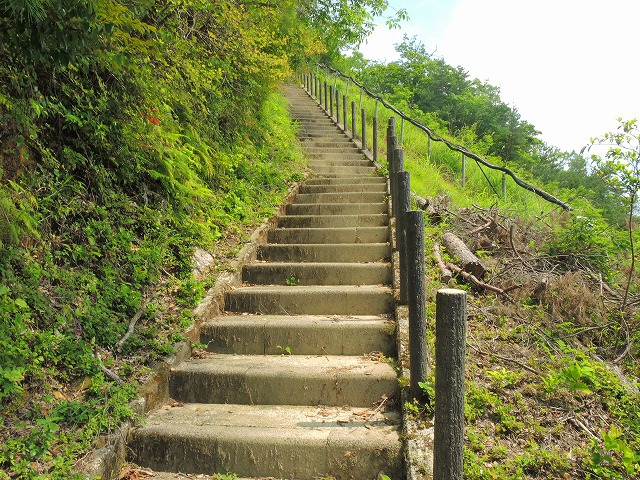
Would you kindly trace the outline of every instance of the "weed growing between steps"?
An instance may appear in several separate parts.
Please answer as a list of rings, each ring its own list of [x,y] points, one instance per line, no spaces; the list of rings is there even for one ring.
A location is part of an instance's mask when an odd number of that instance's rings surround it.
[[[169,354],[193,321],[191,312],[208,287],[248,239],[251,231],[283,200],[291,183],[300,178],[301,160],[295,146],[295,137],[282,96],[273,94],[242,137],[216,152],[231,162],[210,186],[212,194],[187,203],[163,196],[151,188],[135,194],[120,185],[107,168],[94,165],[91,179],[82,179],[69,173],[63,164],[53,159],[22,178],[19,198],[31,216],[39,221],[38,235],[25,236],[20,244],[2,244],[0,255],[0,478],[72,479],[87,450],[100,445],[100,435],[114,431],[122,421],[135,418],[128,402],[137,396],[139,386],[151,373],[155,361]],[[212,275],[203,281],[193,279],[191,257],[196,245],[214,251]]]
[[[441,224],[427,227],[426,258],[433,258],[433,242],[439,241],[443,231],[452,231],[465,239],[490,268],[484,281],[501,289],[520,285],[506,295],[483,292],[459,279],[451,282],[455,287],[468,290],[468,320],[464,474],[466,479],[540,479],[557,478],[616,479],[637,478],[640,474],[640,396],[638,392],[638,312],[635,305],[620,311],[619,301],[624,258],[623,249],[614,234],[604,238],[577,234],[577,230],[598,228],[593,225],[575,224],[580,218],[565,217],[552,219],[554,225],[562,225],[553,231],[534,219],[527,221],[480,208],[457,210],[449,206]],[[431,320],[428,345],[433,345],[435,291],[443,287],[435,261],[428,272],[428,316]],[[411,404],[406,407],[427,426],[431,425],[433,403],[429,405]],[[507,228],[468,234],[485,223],[486,217]],[[421,385],[433,400],[434,378],[429,378]],[[607,254],[607,262],[603,263],[602,254]],[[633,294],[638,298],[637,284]]]

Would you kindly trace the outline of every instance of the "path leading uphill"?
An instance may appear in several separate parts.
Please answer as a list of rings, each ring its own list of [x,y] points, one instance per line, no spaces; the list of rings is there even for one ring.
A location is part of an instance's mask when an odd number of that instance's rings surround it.
[[[241,477],[314,480],[323,478],[373,480],[383,473],[395,480],[404,479],[399,414],[392,409],[398,406],[398,381],[392,360],[395,354],[391,254],[389,237],[386,178],[377,176],[375,168],[302,89],[290,85],[286,90],[293,118],[300,124],[299,136],[314,174],[304,185],[259,250],[258,261],[243,268],[244,285],[226,294],[226,313],[202,326],[200,342],[209,346],[206,358],[193,359],[171,371],[169,393],[178,406],[153,412],[142,427],[133,432],[129,441],[130,461],[159,472],[153,479],[186,478],[174,472],[206,474],[233,472]]]

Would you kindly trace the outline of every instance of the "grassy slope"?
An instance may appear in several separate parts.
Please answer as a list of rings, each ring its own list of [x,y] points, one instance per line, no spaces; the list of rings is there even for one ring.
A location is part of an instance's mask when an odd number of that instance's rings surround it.
[[[469,291],[469,322],[466,407],[465,479],[640,478],[640,398],[636,381],[640,371],[637,342],[639,328],[637,308],[632,307],[620,312],[620,294],[628,265],[628,249],[624,232],[606,224],[597,211],[573,191],[553,192],[576,209],[570,215],[507,179],[506,197],[502,197],[502,174],[467,161],[465,190],[460,187],[461,155],[434,141],[430,146],[424,133],[396,118],[396,133],[405,151],[405,168],[410,172],[413,192],[431,199],[441,218],[426,228],[426,258],[433,259],[432,248],[444,232],[451,230],[467,241],[489,266],[486,282],[502,288],[521,286],[504,296],[481,292],[460,281],[456,286]],[[348,100],[368,110],[368,134],[371,139],[373,111],[379,110],[380,161],[386,165],[385,130],[391,112],[365,97],[351,85]],[[435,292],[443,286],[435,260],[428,269],[429,317],[434,318]],[[467,132],[465,137],[453,139],[496,164],[503,164],[500,158],[486,157],[485,147]],[[432,406],[408,406],[429,421]],[[450,137],[434,118],[428,124],[444,137]],[[489,229],[480,229],[491,217],[496,222]],[[343,93],[346,85],[337,79],[336,86]],[[550,188],[519,174],[542,189]],[[638,282],[631,285],[637,300]],[[432,322],[429,336],[436,334]],[[361,135],[360,119],[355,130]]]

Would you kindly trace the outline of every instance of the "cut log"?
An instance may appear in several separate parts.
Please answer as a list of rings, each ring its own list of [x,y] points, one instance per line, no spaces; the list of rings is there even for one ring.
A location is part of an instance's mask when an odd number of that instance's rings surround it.
[[[479,279],[483,277],[487,269],[476,255],[471,252],[471,251],[461,239],[451,233],[445,233],[442,238],[442,243],[451,257],[455,258],[460,265],[463,271],[470,273]]]

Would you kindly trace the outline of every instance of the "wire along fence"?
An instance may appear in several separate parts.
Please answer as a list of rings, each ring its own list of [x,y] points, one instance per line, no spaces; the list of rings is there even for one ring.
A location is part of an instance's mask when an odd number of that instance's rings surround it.
[[[413,161],[419,163],[431,163],[436,166],[436,172],[440,172],[443,167],[457,175],[463,188],[475,175],[484,183],[486,192],[503,198],[507,197],[507,180],[509,176],[518,187],[566,210],[572,210],[569,205],[551,194],[518,177],[513,171],[505,166],[494,164],[463,146],[444,137],[431,128],[416,120],[371,91],[351,76],[329,66],[321,64],[309,64],[308,68],[300,74],[301,80],[308,92],[319,102],[344,130],[352,132],[353,137],[359,139],[363,149],[371,152],[374,162],[384,165],[378,158],[379,152],[386,153],[387,146],[378,141],[379,130],[387,125],[389,118],[397,116],[397,134],[399,147],[412,151]],[[472,163],[477,167],[472,173],[469,168]],[[424,149],[424,137],[426,133],[427,143]],[[433,124],[439,121],[432,116]]]

